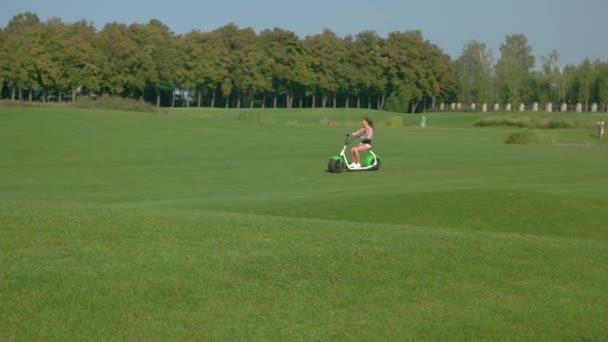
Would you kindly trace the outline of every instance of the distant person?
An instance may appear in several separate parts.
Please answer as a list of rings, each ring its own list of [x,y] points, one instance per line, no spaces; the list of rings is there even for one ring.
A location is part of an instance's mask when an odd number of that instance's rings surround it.
[[[602,139],[604,134],[605,123],[604,123],[603,119],[599,118],[601,119],[596,123],[596,125],[598,132],[599,139]]]
[[[351,133],[352,136],[356,136],[360,137],[361,141],[358,145],[351,148],[351,158],[352,156],[350,167],[353,168],[360,168],[361,166],[360,153],[371,149],[372,140],[373,136],[373,122],[368,118],[364,117],[362,120],[363,127],[355,132]]]

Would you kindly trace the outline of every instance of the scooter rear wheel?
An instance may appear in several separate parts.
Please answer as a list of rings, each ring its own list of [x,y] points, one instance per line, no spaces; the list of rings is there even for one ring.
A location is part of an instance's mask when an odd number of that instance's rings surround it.
[[[335,159],[331,158],[333,159],[329,159],[328,166],[328,171],[334,173],[338,173],[343,171],[344,169],[344,162],[340,159]]]

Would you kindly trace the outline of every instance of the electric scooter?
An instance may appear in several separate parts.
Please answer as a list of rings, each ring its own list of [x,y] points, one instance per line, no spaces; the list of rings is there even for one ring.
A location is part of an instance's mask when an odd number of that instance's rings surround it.
[[[347,146],[351,144],[353,140],[349,140],[350,134],[346,132],[346,136],[344,146],[341,151],[338,155],[331,156],[328,163],[328,171],[333,173],[337,173],[341,172],[345,169],[351,171],[376,171],[380,169],[381,163],[380,157],[374,153],[371,149],[367,151],[368,153],[361,161],[361,167],[352,167],[348,161],[345,153]]]

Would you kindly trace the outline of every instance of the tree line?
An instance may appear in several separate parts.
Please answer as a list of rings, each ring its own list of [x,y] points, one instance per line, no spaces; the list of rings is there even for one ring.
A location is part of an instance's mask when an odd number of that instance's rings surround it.
[[[100,31],[84,20],[68,24],[55,17],[42,23],[35,13],[25,12],[14,16],[0,32],[0,98],[35,101],[76,101],[78,96],[117,96],[151,102],[159,106],[259,107],[289,108],[344,107],[368,108],[415,112],[436,108],[439,102],[484,103],[528,103],[535,102],[608,104],[608,62],[587,59],[579,65],[560,66],[558,51],[540,57],[541,68],[535,70],[536,60],[524,34],[507,35],[500,49],[500,57],[495,61],[492,51],[483,43],[471,40],[464,47],[461,56],[454,60],[439,47],[425,39],[420,31],[391,32],[384,38],[370,30],[340,38],[330,30],[301,38],[291,31],[275,28],[259,32],[229,24],[210,32],[194,30],[184,34],[175,34],[159,20],[154,19],[145,24],[108,23]]]

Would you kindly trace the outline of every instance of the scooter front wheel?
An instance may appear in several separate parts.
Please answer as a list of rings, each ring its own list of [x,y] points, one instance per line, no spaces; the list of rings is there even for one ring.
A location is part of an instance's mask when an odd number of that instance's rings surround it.
[[[334,173],[338,173],[343,171],[344,169],[344,163],[342,159],[336,159],[330,158],[328,164],[328,171]]]

